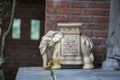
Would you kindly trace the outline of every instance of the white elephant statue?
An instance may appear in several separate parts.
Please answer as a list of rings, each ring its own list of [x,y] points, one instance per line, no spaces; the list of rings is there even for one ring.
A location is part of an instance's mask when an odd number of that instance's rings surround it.
[[[40,52],[42,56],[43,62],[43,67],[46,69],[50,68],[53,69],[58,69],[62,68],[61,65],[61,56],[62,58],[61,53],[61,48],[60,50],[61,46],[61,41],[63,38],[63,36],[61,32],[59,31],[50,31],[45,35],[43,36],[41,41],[40,43],[40,47],[39,45]],[[94,57],[92,53],[93,44],[90,38],[87,37],[83,35],[80,35],[80,46],[81,54],[83,65],[83,69],[90,69],[94,68],[93,61],[94,61]],[[54,48],[52,58],[52,60],[48,62],[48,58],[46,52],[47,48],[48,49],[50,48]]]

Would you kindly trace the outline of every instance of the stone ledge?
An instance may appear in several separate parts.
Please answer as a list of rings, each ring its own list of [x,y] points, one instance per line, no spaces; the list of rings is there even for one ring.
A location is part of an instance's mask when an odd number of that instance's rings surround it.
[[[86,80],[120,80],[120,70],[106,69],[94,69],[90,70],[76,69],[67,69],[51,70],[45,70],[41,67],[22,67],[24,68],[19,68],[16,78],[16,80],[81,80],[79,79]]]
[[[41,67],[23,67],[19,68],[19,69],[17,73],[16,80],[53,80],[51,76],[51,71],[47,70],[45,70]]]

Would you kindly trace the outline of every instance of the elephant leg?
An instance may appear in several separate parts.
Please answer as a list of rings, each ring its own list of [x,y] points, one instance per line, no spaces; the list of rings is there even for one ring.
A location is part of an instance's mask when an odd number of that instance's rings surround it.
[[[92,55],[91,57],[92,53],[91,55],[92,44],[89,39],[89,38],[85,36],[81,36],[81,45],[82,55],[84,63],[83,69],[90,69],[94,68],[93,63],[93,59],[94,59]]]
[[[42,54],[43,64],[43,68],[47,69],[47,56],[45,52],[43,56]]]
[[[46,54],[47,45],[46,45],[47,43],[46,42],[41,42],[40,46],[39,46],[39,49],[42,57],[42,60],[43,60],[43,68],[45,68],[46,69],[47,68],[47,54]],[[44,43],[44,44],[43,43]],[[46,43],[46,44],[45,43]]]
[[[54,52],[52,57],[53,61],[53,64],[51,68],[54,69],[60,69],[61,67],[61,63],[60,65],[61,61],[60,57],[61,59],[60,54],[60,42],[56,44],[54,48]]]
[[[60,60],[61,59],[57,58],[53,60],[53,66],[52,64],[51,69],[61,69],[61,66],[59,62]]]
[[[86,56],[83,57],[84,63],[83,69],[90,69],[94,68],[94,66],[90,57],[88,56],[84,57]]]

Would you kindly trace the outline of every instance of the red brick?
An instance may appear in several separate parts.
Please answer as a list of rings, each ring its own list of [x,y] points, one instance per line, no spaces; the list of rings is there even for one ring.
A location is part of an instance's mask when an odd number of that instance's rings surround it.
[[[106,16],[109,16],[110,14],[110,10],[107,10],[106,12]]]
[[[104,43],[106,42],[102,39],[92,39],[94,45],[106,44]]]
[[[59,15],[57,16],[53,15],[49,15],[51,16],[46,16],[47,21],[60,22],[64,22],[68,21],[68,16],[66,15]]]
[[[105,59],[105,55],[99,54],[95,55],[94,56],[95,61],[103,61]]]
[[[60,10],[59,8],[57,12],[60,14],[80,14],[80,9],[68,8],[60,8]]]
[[[93,49],[93,53],[106,53],[107,52],[107,48],[103,46],[99,47],[94,47]]]
[[[89,30],[82,30],[80,31],[82,35],[88,36],[91,37],[92,36],[92,32]]]
[[[91,28],[94,30],[106,30],[107,26],[106,24],[93,24],[95,25]]]
[[[47,0],[46,3],[46,7],[69,7],[69,1],[56,1],[58,0],[54,1],[49,1]]]
[[[70,19],[71,21],[76,22],[92,22],[92,17],[88,16],[82,16],[76,15],[78,16],[74,15],[76,16],[71,16]]]
[[[110,3],[108,2],[96,2],[95,4],[95,8],[108,8],[109,10],[110,6]]]
[[[108,31],[96,31],[94,35],[96,37],[108,37]]]
[[[94,2],[82,1],[74,1],[72,2],[71,3],[71,7],[74,8],[92,8],[96,5],[95,4]]]
[[[106,12],[108,16],[107,10],[99,10],[87,9],[83,9],[81,12],[81,14],[86,15],[97,15],[106,16]]]
[[[83,29],[94,30],[105,30],[107,26],[104,24],[83,24],[81,28]]]
[[[45,25],[47,28],[54,28],[55,27],[55,23],[50,22],[46,22]]]
[[[50,30],[54,30],[56,26],[56,24],[51,22],[46,22],[45,25],[46,29],[45,27],[45,33],[46,33]]]
[[[95,23],[108,23],[109,22],[109,18],[107,17],[94,17],[93,19]]]
[[[46,8],[46,14],[56,14],[57,10],[56,12],[56,8]]]

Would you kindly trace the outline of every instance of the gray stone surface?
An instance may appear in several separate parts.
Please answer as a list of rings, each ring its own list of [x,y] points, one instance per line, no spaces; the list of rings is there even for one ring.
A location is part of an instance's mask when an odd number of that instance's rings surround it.
[[[109,58],[105,60],[102,65],[102,68],[119,68],[119,64],[117,60],[115,59],[109,59]]]
[[[96,77],[96,80],[120,80],[120,71],[119,70],[107,69],[96,69],[92,70],[87,70],[87,72],[88,72]]]
[[[55,80],[120,80],[120,71],[119,70],[105,69],[97,69],[89,70],[75,69],[64,69],[60,70],[53,70],[54,74],[54,76]]]
[[[39,67],[23,67],[25,68],[20,68],[17,73],[16,80],[120,80],[120,70],[106,69],[94,69],[90,70],[76,69],[67,69],[51,70],[44,70],[43,68]]]
[[[53,73],[54,71],[54,76],[55,80],[96,80],[96,77],[95,77],[91,74],[85,70],[79,69],[64,69],[60,70],[54,70]]]
[[[24,68],[19,68],[18,72],[17,73],[16,80],[53,80],[51,76],[51,72],[48,70],[44,70],[43,68],[39,67],[22,67]]]

